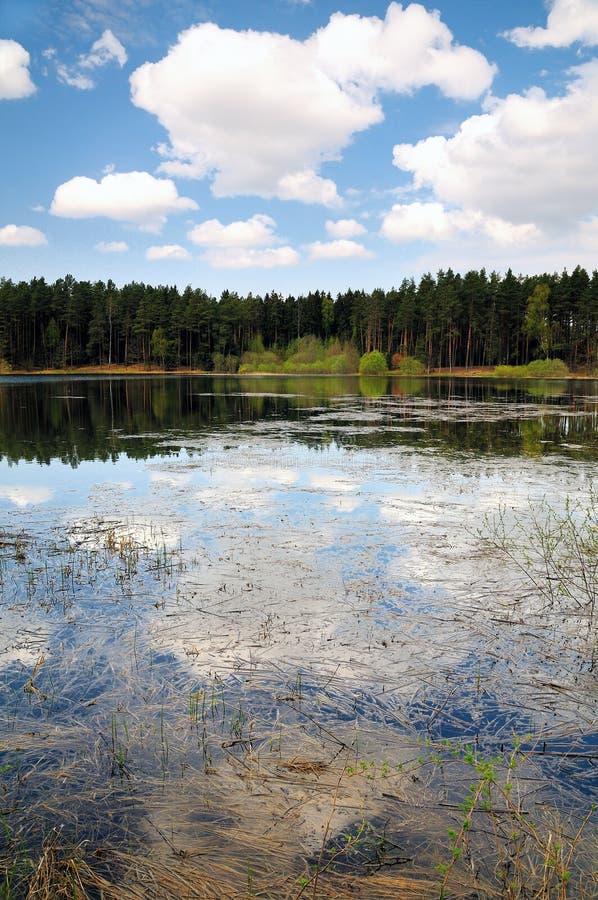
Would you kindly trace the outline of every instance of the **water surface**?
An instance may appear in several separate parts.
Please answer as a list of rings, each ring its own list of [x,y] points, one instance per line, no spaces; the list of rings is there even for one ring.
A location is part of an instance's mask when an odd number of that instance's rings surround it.
[[[595,629],[586,609],[561,603],[549,606],[516,564],[486,543],[499,515],[508,528],[536,528],[549,503],[558,515],[571,503],[579,516],[593,489],[598,458],[598,382],[510,382],[422,379],[149,377],[145,378],[0,378],[0,662],[2,677],[0,762],[9,828],[34,846],[38,836],[59,823],[70,841],[106,845],[114,855],[107,869],[123,897],[135,882],[119,854],[133,845],[149,867],[179,854],[181,879],[197,880],[198,867],[224,866],[211,896],[250,896],[247,871],[270,897],[298,896],[323,848],[333,857],[341,832],[360,836],[327,870],[328,878],[357,878],[350,890],[382,898],[399,871],[423,879],[419,896],[437,896],[437,864],[447,852],[446,834],[472,779],[460,748],[469,743],[482,758],[507,757],[516,741],[522,745],[519,788],[526,814],[577,822],[597,797]],[[596,832],[588,825],[579,849],[576,876],[587,885]],[[376,858],[391,880],[372,888]],[[396,849],[381,854],[381,833]]]

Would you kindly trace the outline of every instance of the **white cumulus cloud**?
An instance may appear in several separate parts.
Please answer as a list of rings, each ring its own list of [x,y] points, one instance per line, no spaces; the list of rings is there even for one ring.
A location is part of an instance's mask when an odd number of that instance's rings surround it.
[[[302,171],[283,176],[278,180],[276,193],[279,198],[285,200],[294,200],[307,203],[321,204],[328,207],[336,207],[343,204],[338,194],[334,180],[322,178],[311,169],[307,169]]]
[[[205,247],[220,248],[227,248],[231,247],[242,248],[265,246],[278,242],[275,234],[276,222],[267,215],[256,214],[246,221],[235,221],[227,225],[222,224],[218,219],[207,220],[194,227],[188,234],[188,238],[197,245]]]
[[[463,234],[482,234],[492,239],[496,244],[507,244],[532,240],[539,235],[538,229],[532,224],[514,224],[495,217],[485,216],[478,212],[466,210],[448,210],[439,202],[416,202],[406,204],[395,204],[383,218],[381,230],[382,235],[393,242],[402,243],[421,240],[435,242],[453,240]]]
[[[179,196],[175,184],[169,179],[156,178],[146,172],[133,171],[125,173],[109,173],[98,182],[89,177],[78,176],[62,184],[56,189],[50,210],[53,215],[76,219],[100,217],[135,223],[146,231],[159,231],[169,214],[199,208],[193,199]]]
[[[187,260],[191,259],[191,255],[186,249],[179,245],[163,245],[161,246],[151,246],[146,251],[146,258],[151,261],[166,260]]]
[[[270,268],[292,266],[297,264],[300,260],[300,254],[289,246],[272,248],[257,249],[249,248],[217,248],[208,250],[201,258],[215,268],[241,269],[246,268]]]
[[[19,99],[29,96],[35,92],[36,88],[31,79],[29,71],[30,55],[19,43],[13,40],[0,39],[0,99]]]
[[[328,219],[325,224],[326,230],[331,237],[336,238],[349,238],[365,234],[366,228],[354,219],[342,219],[334,221]]]
[[[339,239],[328,242],[315,241],[307,246],[311,260],[323,260],[338,259],[359,258],[363,259],[372,258],[373,254],[362,245],[357,242],[346,239]]]
[[[478,229],[492,240],[497,245],[525,244],[540,238],[542,234],[541,229],[532,222],[516,224],[497,217],[480,215],[473,217],[473,229]]]
[[[105,253],[118,253],[127,252],[129,248],[128,244],[124,241],[113,241],[107,242],[101,241],[93,247],[100,252]]]
[[[577,42],[587,45],[598,45],[598,3],[594,0],[551,0],[546,27],[523,26],[515,28],[504,33],[505,37],[520,47],[534,48],[553,47],[565,47]]]
[[[565,93],[551,97],[539,88],[489,101],[485,114],[467,118],[453,137],[434,136],[413,144],[400,144],[394,147],[394,165],[413,174],[413,187],[432,189],[435,199],[445,205],[480,215],[490,221],[486,230],[500,234],[505,228],[501,223],[531,226],[556,233],[595,213],[598,194],[598,168],[595,160],[598,141],[598,59],[571,70],[572,78]],[[406,216],[419,218],[435,210],[416,208],[408,212],[399,206],[385,228],[398,234]],[[441,231],[447,228],[439,216],[434,215]]]
[[[407,93],[425,85],[434,85],[450,97],[475,98],[489,88],[495,70],[478,51],[457,45],[437,13],[430,13],[416,3],[404,9],[397,3],[390,3],[385,19],[336,13],[327,24],[304,42],[276,33],[222,29],[210,22],[185,30],[163,60],[142,65],[130,76],[132,103],[156,115],[168,133],[169,143],[159,147],[163,160],[159,169],[169,175],[212,179],[212,191],[217,197],[248,194],[336,206],[340,203],[335,182],[320,175],[321,164],[338,160],[353,136],[384,119],[378,95],[384,90]]]
[[[12,223],[0,228],[0,246],[12,246],[10,247],[24,246],[33,247],[47,244],[47,239],[43,232],[35,228],[28,226],[19,226]]]
[[[455,226],[451,220],[451,214],[446,211],[441,203],[435,202],[415,202],[410,204],[395,204],[389,212],[383,217],[381,232],[384,237],[396,242],[404,242],[414,240],[429,240],[434,241],[451,239],[455,233]]]
[[[380,90],[407,93],[428,85],[435,85],[448,97],[473,100],[490,87],[496,70],[479,51],[454,43],[450,29],[441,21],[438,10],[428,12],[422,4],[413,3],[405,7],[393,1],[388,8],[385,19],[335,13],[325,28],[319,29],[310,41],[321,69],[349,90],[372,94]]]
[[[188,239],[205,250],[200,259],[213,267],[234,269],[249,268],[270,268],[296,265],[300,259],[299,253],[290,246],[278,246],[283,242],[276,234],[276,223],[271,217],[261,214],[256,214],[246,220],[238,220],[225,225],[216,219],[207,220],[197,225],[188,232]]]

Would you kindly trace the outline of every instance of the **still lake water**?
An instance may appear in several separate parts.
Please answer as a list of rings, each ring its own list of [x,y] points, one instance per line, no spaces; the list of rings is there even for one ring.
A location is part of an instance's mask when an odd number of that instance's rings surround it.
[[[0,378],[0,763],[6,822],[34,851],[41,834],[60,823],[70,841],[137,847],[154,860],[173,852],[228,864],[212,896],[248,896],[247,870],[276,886],[263,896],[294,897],[325,843],[367,821],[368,834],[351,871],[363,876],[360,896],[387,896],[368,889],[375,835],[390,834],[414,873],[430,878],[471,773],[438,765],[438,751],[471,743],[480,754],[507,754],[516,740],[523,740],[522,797],[532,815],[582,816],[598,797],[596,627],[581,607],[548,606],[521,568],[485,540],[507,528],[520,537],[543,524],[549,504],[556,513],[587,507],[598,473],[598,381],[518,382],[416,379],[171,377],[131,378]],[[597,834],[591,825],[584,832],[578,875],[586,885]],[[113,863],[123,897],[132,877]],[[267,842],[276,831],[276,854]]]

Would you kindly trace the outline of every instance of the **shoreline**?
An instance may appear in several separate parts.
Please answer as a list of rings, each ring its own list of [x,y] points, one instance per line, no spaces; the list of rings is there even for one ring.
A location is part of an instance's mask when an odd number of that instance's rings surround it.
[[[65,368],[32,370],[18,369],[0,372],[0,378],[16,376],[35,377],[42,376],[46,377],[113,376],[117,377],[162,376],[194,376],[238,378],[281,377],[333,378],[337,377],[398,378],[403,379],[426,378],[462,378],[475,379],[490,378],[500,380],[534,381],[557,380],[598,380],[598,375],[593,375],[583,372],[571,372],[564,376],[528,376],[518,377],[498,376],[494,374],[494,367],[465,367],[433,369],[421,375],[408,375],[392,370],[383,375],[364,376],[357,372],[337,374],[323,373],[256,372],[232,373],[223,373],[191,368],[165,369],[161,367],[136,364],[130,366],[112,365],[71,367]]]

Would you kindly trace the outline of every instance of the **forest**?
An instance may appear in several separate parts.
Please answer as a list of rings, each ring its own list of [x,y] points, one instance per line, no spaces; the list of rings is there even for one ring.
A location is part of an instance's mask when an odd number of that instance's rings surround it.
[[[218,299],[199,288],[166,286],[132,282],[117,288],[113,281],[81,281],[68,274],[51,284],[40,278],[17,282],[0,278],[0,371],[115,365],[141,365],[234,372],[258,356],[273,351],[281,360],[298,349],[308,336],[323,348],[335,342],[338,350],[352,349],[355,356],[379,350],[393,369],[403,357],[416,357],[427,369],[525,364],[536,359],[559,357],[574,371],[593,371],[598,363],[598,272],[577,267],[570,273],[517,276],[509,269],[504,275],[479,270],[456,275],[451,269],[421,276],[420,280],[406,279],[390,290],[347,290],[334,296],[318,290],[301,296],[283,296],[273,291],[262,296],[224,291]],[[345,351],[347,365],[354,357]]]

